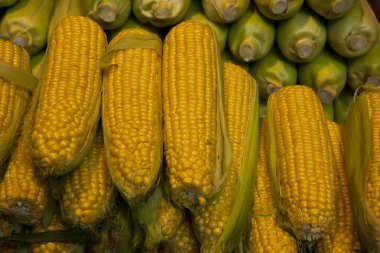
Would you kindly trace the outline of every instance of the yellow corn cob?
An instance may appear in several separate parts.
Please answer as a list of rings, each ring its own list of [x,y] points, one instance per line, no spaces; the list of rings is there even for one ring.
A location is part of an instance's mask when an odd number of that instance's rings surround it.
[[[347,179],[344,164],[344,157],[343,134],[341,126],[332,121],[327,121],[328,130],[334,156],[335,166],[339,181],[339,185],[337,191],[338,207],[336,224],[333,224],[332,233],[328,234],[317,244],[318,252],[325,252],[323,253],[353,252],[361,250],[359,240],[353,221],[349,196]]]
[[[275,208],[279,211],[280,222],[289,227],[298,239],[314,242],[329,232],[329,228],[335,218],[335,182],[334,165],[326,121],[321,103],[312,89],[302,85],[286,86],[270,96],[268,102],[268,111],[269,159],[269,167],[271,178],[273,199]]]
[[[211,27],[205,24],[187,20],[172,28],[165,38],[163,50],[163,71],[162,76],[164,124],[164,140],[165,156],[168,167],[167,172],[169,186],[173,200],[181,205],[189,207],[199,204],[203,205],[220,189],[222,160],[226,161],[226,166],[229,166],[227,155],[222,153],[228,150],[225,134],[225,123],[221,96],[220,91],[220,71],[218,67],[216,38]]]
[[[180,224],[174,236],[170,239],[165,242],[164,243],[164,252],[167,253],[199,253],[200,251],[200,246],[195,234],[192,228],[190,220],[186,220]]]
[[[34,253],[74,253],[72,252],[79,253],[84,253],[84,245],[82,244],[67,243],[59,242],[47,242],[45,243],[35,243],[31,245],[31,252]],[[32,232],[35,233],[51,231],[63,230],[68,229],[62,222],[60,217],[56,213],[52,219],[49,225],[45,227],[41,224],[33,228]]]
[[[249,203],[252,198],[250,189],[245,195],[239,186],[247,179],[248,174],[252,182],[251,175],[246,173],[254,170],[255,163],[257,159],[248,165],[244,163],[244,156],[257,157],[258,145],[256,150],[247,148],[250,143],[258,143],[258,111],[255,111],[255,106],[258,110],[258,91],[256,83],[249,73],[239,66],[228,62],[224,64],[224,88],[227,128],[229,139],[231,143],[233,159],[231,171],[230,170],[225,184],[219,194],[214,198],[204,207],[199,208],[194,215],[194,228],[203,245],[202,250],[214,248],[215,250],[220,247],[234,247],[237,245],[228,245],[231,243],[220,242],[225,238],[240,237],[234,229],[240,230],[242,232],[248,221],[248,215],[245,221],[241,224],[233,222],[234,210],[238,210],[240,217],[249,212],[251,205],[239,205],[237,199],[242,197],[245,203]],[[255,133],[254,124],[255,119],[257,124]],[[244,228],[236,228],[241,225]],[[238,243],[235,241],[230,244]],[[203,247],[209,244],[210,246]],[[247,187],[252,188],[248,185]]]
[[[26,107],[29,94],[28,91],[17,84],[0,77],[0,155],[0,165],[1,167],[7,158],[8,158],[10,149],[14,141],[21,122],[23,118]],[[9,41],[0,39],[0,65],[1,62],[12,65],[12,66],[30,73],[30,58],[27,52],[19,46],[14,45]]]
[[[372,87],[367,85],[362,87],[363,91],[360,95],[356,97],[346,122],[344,143],[345,155],[345,164],[349,187],[350,201],[352,204],[353,219],[355,223],[362,246],[368,252],[380,252],[380,148],[380,87]]]
[[[108,169],[117,188],[129,204],[135,204],[142,200],[157,182],[161,170],[162,158],[162,111],[161,78],[161,50],[157,51],[152,48],[147,48],[142,37],[153,38],[155,42],[161,45],[160,38],[142,29],[125,29],[112,40],[109,46],[109,50],[119,42],[135,36],[137,40],[141,38],[137,47],[113,52],[109,64],[116,64],[118,68],[111,68],[104,74],[104,92],[102,110],[102,117],[104,129],[105,147]]]
[[[40,83],[40,93],[37,104],[31,136],[31,150],[35,164],[41,168],[42,175],[47,176],[53,175],[58,176],[65,174],[79,165],[89,151],[92,140],[95,135],[100,112],[102,78],[100,64],[100,58],[105,51],[106,39],[104,32],[95,22],[87,18],[79,16],[70,16],[60,22],[53,33],[48,48]]]
[[[248,232],[248,247],[246,252],[271,252],[275,253],[279,252],[286,253],[293,253],[297,252],[297,244],[295,239],[288,233],[277,225],[276,216],[271,193],[271,186],[268,169],[267,146],[267,128],[265,119],[263,119],[261,126],[261,137],[259,159],[259,163],[257,169],[257,174],[256,187],[254,191],[254,201],[252,207],[252,215]]]
[[[62,218],[73,224],[85,227],[94,228],[95,225],[105,217],[113,203],[114,198],[114,186],[107,170],[103,145],[103,135],[99,129],[97,135],[88,154],[81,165],[71,173],[69,177],[66,181],[62,192],[61,203],[61,208]]]
[[[3,179],[0,184],[0,212],[14,217],[18,222],[31,225],[37,223],[42,216],[47,200],[48,191],[46,183],[38,177],[38,170],[34,165],[31,157],[27,149],[31,124],[31,119],[33,112],[31,108],[25,115],[23,127],[15,150],[12,154]]]

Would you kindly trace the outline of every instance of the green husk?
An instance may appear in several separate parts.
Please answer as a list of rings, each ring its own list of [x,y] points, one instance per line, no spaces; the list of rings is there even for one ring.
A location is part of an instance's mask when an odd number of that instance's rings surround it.
[[[25,48],[31,55],[35,54],[45,46],[47,42],[48,21],[52,11],[54,0],[20,0],[13,6],[8,9],[7,10],[1,22],[0,29],[1,38],[4,38],[10,40],[15,44]]]
[[[31,58],[31,63],[32,73],[35,77],[39,78],[41,73],[41,66],[44,60],[45,52],[45,50],[42,50]]]
[[[51,16],[48,29],[48,41],[50,37],[56,26],[60,21],[66,17],[71,16],[85,16],[85,13],[80,4],[81,2],[82,1],[74,0],[54,0],[54,5]]]
[[[331,103],[341,92],[345,86],[347,78],[347,73],[346,64],[343,58],[338,55],[334,52],[326,48],[325,47],[314,59],[309,62],[299,65],[298,72],[299,83],[306,85],[312,88],[318,95],[322,103]]]
[[[157,35],[162,39],[163,35],[162,33],[163,33],[162,29],[160,29],[148,23],[142,23],[138,21],[133,15],[129,16],[125,23],[120,27],[116,29],[112,30],[109,31],[108,36],[108,40],[110,41],[119,33],[123,30],[128,29],[136,28],[139,29],[143,29],[149,32],[153,33]]]
[[[221,55],[221,59],[223,63],[230,62],[236,65],[238,65],[245,69],[248,73],[249,69],[249,63],[235,59],[231,53],[228,49],[226,49],[222,51]]]
[[[274,43],[275,35],[275,29],[273,21],[268,19],[259,13],[258,9],[251,5],[242,17],[231,25],[228,37],[228,45],[231,52],[236,59],[248,62],[256,61],[262,58],[267,54],[268,54]]]
[[[273,20],[281,20],[289,18],[294,16],[299,11],[302,6],[304,2],[304,0],[254,0],[255,4],[261,13],[265,16]]]
[[[262,118],[266,118],[267,112],[267,100],[263,98],[260,98],[259,101],[259,117]]]
[[[347,59],[347,73],[348,71],[347,83],[350,88],[355,91],[359,87],[364,84],[367,83],[379,86],[380,84],[380,32],[377,41],[373,48],[372,48],[366,53],[360,57]]]
[[[16,3],[18,0],[0,0],[0,7],[7,7],[12,5]]]
[[[128,18],[131,12],[131,0],[83,0],[81,4],[83,5],[83,9],[88,17],[92,19],[98,23],[103,29],[108,30],[116,29],[123,25]]]
[[[160,243],[173,237],[178,227],[181,223],[184,217],[184,214],[181,208],[172,204],[168,197],[164,192],[162,186],[158,185],[151,196],[143,203],[139,206],[132,209],[132,213],[135,218],[146,233],[146,237],[144,245],[145,249],[153,249],[157,247]],[[172,230],[170,234],[165,234],[163,229],[168,226],[172,227]],[[164,217],[170,213],[173,214],[168,217]]]
[[[250,74],[254,77],[258,84],[260,92],[260,96],[263,98],[268,98],[270,94],[285,86],[297,84],[297,68],[295,64],[287,59],[279,52],[277,48],[273,47],[269,53],[259,61],[253,63],[250,68]]]
[[[250,0],[202,0],[203,9],[206,15],[210,20],[221,23],[230,23],[234,22],[243,16],[247,10],[249,6]]]
[[[323,104],[323,108],[325,115],[326,119],[332,121],[334,121],[334,103],[332,102],[328,103]]]
[[[371,211],[366,198],[368,174],[373,157],[372,152],[380,152],[373,149],[373,141],[374,135],[373,130],[368,113],[368,94],[372,92],[380,92],[380,88],[366,85],[361,87],[363,91],[360,95],[356,96],[347,119],[347,123],[345,126],[344,148],[346,153],[345,158],[345,166],[347,171],[350,199],[350,203],[355,203],[351,207],[358,234],[362,245],[366,252],[372,253],[379,252],[380,248],[376,243],[375,236],[380,234],[380,222]]]
[[[162,27],[171,26],[177,24],[184,18],[192,0],[133,0],[132,4],[134,16],[142,23],[148,22],[153,25],[158,27]]]
[[[342,56],[349,58],[358,57],[369,51],[375,44],[378,39],[378,27],[377,19],[366,0],[357,0],[357,2],[353,8],[343,17],[336,20],[332,20],[327,23],[327,40],[332,49]]]
[[[347,88],[345,88],[341,93],[334,101],[334,119],[337,123],[341,124],[345,124],[348,115],[354,100],[354,92],[353,92]]]
[[[293,17],[278,23],[276,37],[277,45],[284,56],[291,61],[299,63],[304,63],[312,60],[319,54],[325,45],[326,41],[326,27],[323,19],[306,7],[302,7],[298,13]]]
[[[308,5],[312,10],[326,19],[330,20],[332,19],[336,19],[340,18],[344,16],[352,9],[355,4],[357,0],[305,0]]]
[[[194,0],[196,1],[192,1],[189,9],[185,17],[184,16],[184,20],[188,20],[188,19],[207,24],[214,30],[215,34],[216,32],[218,46],[220,51],[224,50],[227,43],[228,33],[228,27],[226,24],[222,24],[211,20],[207,18],[207,17],[203,11],[202,7],[201,2],[200,0]]]

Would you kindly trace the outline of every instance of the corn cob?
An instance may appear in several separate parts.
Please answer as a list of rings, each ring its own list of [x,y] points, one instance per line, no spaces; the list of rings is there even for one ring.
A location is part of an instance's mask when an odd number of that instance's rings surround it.
[[[378,26],[376,17],[370,7],[366,0],[357,0],[357,2],[353,8],[343,17],[336,20],[332,20],[327,23],[327,41],[331,48],[343,57],[350,58],[358,57],[369,51],[375,44],[378,39],[379,34],[377,26]]]
[[[16,137],[23,118],[26,107],[29,94],[28,90],[17,84],[13,81],[0,77],[0,123],[0,168],[4,163],[9,155],[11,148]],[[30,73],[30,58],[27,52],[20,47],[12,44],[11,42],[0,39],[0,65],[6,64],[23,71]],[[0,76],[3,76],[2,72]]]
[[[12,5],[16,3],[18,0],[0,0],[0,7],[7,7]]]
[[[110,175],[108,174],[103,146],[103,135],[99,129],[97,135],[93,143],[90,151],[80,166],[70,174],[69,178],[66,181],[62,192],[61,201],[61,211],[63,219],[75,225],[79,225],[86,228],[94,228],[107,214],[113,204],[114,196],[114,187]]]
[[[200,204],[205,205],[208,199],[221,189],[225,176],[224,171],[228,171],[231,161],[230,149],[226,133],[226,128],[223,107],[223,98],[221,94],[221,77],[220,61],[215,36],[212,30],[208,25],[192,21],[185,21],[170,30],[165,39],[163,50],[163,83],[164,140],[165,156],[168,167],[166,172],[168,177],[170,192],[173,200],[183,206],[190,207]]]
[[[247,10],[249,6],[250,0],[202,0],[203,9],[206,15],[210,20],[221,23],[230,23],[234,22],[243,16]]]
[[[228,34],[228,25],[216,22],[209,19],[207,17],[203,11],[202,5],[201,1],[196,0],[198,1],[192,1],[188,11],[185,17],[184,16],[184,20],[188,20],[189,19],[198,22],[205,23],[211,26],[215,32],[217,37],[217,41],[219,50],[222,52],[226,46],[227,42]]]
[[[346,64],[343,58],[338,55],[331,50],[325,48],[312,60],[306,63],[299,65],[298,70],[298,78],[299,82],[312,88],[318,95],[322,103],[331,103],[335,98],[339,96],[345,86],[347,78],[347,73]]]
[[[102,116],[108,168],[115,185],[127,202],[131,205],[139,204],[152,189],[158,180],[162,162],[162,111],[161,76],[161,41],[157,36],[142,29],[126,29],[119,34],[110,42],[109,49],[112,54],[108,64],[117,64],[117,68],[111,68],[104,73]],[[118,44],[131,39],[137,43],[134,47],[130,42],[131,47],[122,48],[117,51],[112,52],[113,47],[117,48]],[[152,41],[155,47],[150,47]]]
[[[108,31],[108,39],[111,40],[115,37],[121,32],[126,29],[132,29],[130,28],[139,29],[143,29],[151,33],[155,33],[156,34],[161,38],[163,37],[162,32],[163,30],[148,23],[140,23],[134,16],[130,15],[125,23],[120,27],[119,28]]]
[[[265,57],[258,61],[253,63],[250,68],[250,73],[254,78],[257,81],[261,97],[266,98],[274,92],[281,88],[285,86],[296,84],[297,80],[297,69],[295,64],[287,59],[279,52],[277,48],[273,47],[269,53]]]
[[[54,5],[51,16],[48,29],[48,40],[50,40],[52,34],[55,29],[55,28],[60,21],[69,16],[85,16],[85,12],[82,7],[80,3],[81,3],[81,1],[75,0],[54,0]]]
[[[79,253],[84,253],[85,245],[83,244],[56,242],[46,242],[44,243],[32,243],[30,251],[32,253],[74,253],[72,252]],[[67,227],[62,221],[59,215],[55,214],[49,225],[45,227],[41,224],[33,228],[32,232],[35,233],[62,230],[67,229]]]
[[[165,194],[160,184],[154,191],[152,195],[142,204],[139,207],[132,209],[133,216],[136,217],[146,234],[144,248],[148,250],[152,250],[156,248],[160,243],[173,237],[182,221],[184,216],[183,210],[170,202],[170,201]]]
[[[379,196],[380,188],[380,152],[379,148],[380,142],[380,110],[378,109],[380,105],[380,87],[372,87],[367,85],[362,87],[363,92],[357,96],[348,116],[345,131],[344,145],[345,155],[345,166],[347,170],[348,183],[353,216],[360,240],[364,249],[368,252],[380,252],[380,200]]]
[[[139,21],[143,23],[148,22],[153,25],[159,27],[164,27],[174,25],[180,22],[184,18],[192,0],[133,0],[132,2],[133,12],[135,16]]]
[[[324,20],[316,14],[311,11],[306,7],[302,7],[298,13],[293,17],[278,23],[276,34],[276,41],[279,48],[283,55],[291,61],[299,63],[304,63],[312,60],[321,52],[325,45],[326,41],[326,28]]]
[[[302,6],[304,2],[304,0],[254,0],[255,4],[261,13],[268,18],[274,20],[280,20],[287,19],[294,16],[299,11]]]
[[[249,226],[248,235],[248,240],[246,252],[272,252],[293,253],[297,252],[297,244],[295,239],[289,233],[277,226],[276,215],[271,194],[271,186],[268,169],[268,157],[266,120],[264,118],[261,123],[261,130],[259,158],[259,163],[257,167],[257,178],[253,196],[252,215]]]
[[[104,29],[109,30],[116,29],[120,27],[125,23],[129,16],[131,12],[131,0],[85,0],[81,1],[82,7],[87,15],[89,17],[94,20]]]
[[[380,57],[379,59],[380,51],[380,31],[378,40],[373,48],[363,55],[359,57],[347,59],[347,83],[350,88],[354,91],[359,87],[367,83],[379,86],[380,84]]]
[[[347,88],[348,89],[344,89],[338,98],[334,100],[334,121],[335,121],[340,124],[345,124],[346,122],[347,117],[351,107],[354,100],[354,93]]]
[[[303,85],[286,86],[270,96],[268,100],[268,108],[269,166],[274,204],[280,219],[280,224],[293,232],[297,239],[312,243],[321,238],[329,232],[329,228],[335,218],[335,182],[334,165],[326,121],[320,101],[311,88]]]
[[[355,228],[351,210],[346,173],[344,165],[344,157],[343,136],[342,127],[333,121],[327,121],[327,125],[329,132],[329,137],[331,142],[335,164],[336,171],[339,181],[337,189],[337,197],[338,201],[337,210],[337,218],[336,222],[331,229],[332,233],[328,234],[318,242],[317,246],[318,252],[322,252],[326,253],[333,252],[355,252],[360,251],[360,245],[358,236]]]
[[[20,223],[32,225],[38,223],[42,216],[47,200],[48,191],[46,183],[41,180],[38,176],[38,170],[33,163],[32,158],[28,152],[27,146],[29,141],[29,137],[31,125],[32,116],[34,112],[33,105],[25,115],[23,127],[15,149],[10,158],[4,178],[0,181],[0,212],[11,216]]]
[[[45,46],[47,42],[47,31],[50,17],[53,6],[53,0],[19,0],[16,4],[8,9],[2,19],[0,27],[0,37],[6,39],[10,40],[15,44],[25,48],[31,55],[35,54]]]
[[[246,11],[242,18],[232,24],[231,24],[228,37],[228,45],[231,52],[236,59],[251,62],[262,58],[268,54],[274,43],[275,37],[275,29],[273,21],[266,18],[254,7],[250,5],[250,9]]]
[[[202,251],[206,253],[205,249],[215,250],[219,250],[230,247],[233,248],[237,246],[241,237],[249,217],[243,214],[248,214],[252,197],[251,189],[254,182],[253,179],[254,168],[257,164],[258,148],[258,94],[257,85],[252,77],[240,67],[231,63],[224,63],[224,87],[227,129],[232,148],[233,162],[225,184],[219,194],[214,198],[207,205],[196,210],[194,214],[194,229],[202,243]]]
[[[306,2],[311,9],[326,19],[330,20],[332,19],[336,19],[340,18],[344,16],[353,8],[354,8],[355,3],[360,0],[306,0]]]
[[[164,253],[199,253],[200,251],[200,246],[195,234],[191,225],[191,221],[187,219],[185,221],[180,224],[174,236],[170,239],[164,242]]]
[[[96,132],[100,112],[101,92],[101,79],[100,58],[105,51],[106,39],[105,34],[95,22],[87,18],[78,16],[72,16],[64,19],[57,26],[53,34],[48,48],[40,83],[40,90],[31,135],[31,152],[36,166],[40,167],[40,171],[43,176],[58,176],[63,175],[79,165],[87,154]]]

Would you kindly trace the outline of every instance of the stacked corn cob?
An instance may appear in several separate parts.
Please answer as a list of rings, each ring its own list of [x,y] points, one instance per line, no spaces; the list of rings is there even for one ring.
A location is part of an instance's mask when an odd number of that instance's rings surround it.
[[[301,252],[310,246],[318,252],[349,252],[362,249],[368,252],[380,251],[378,152],[380,91],[375,86],[380,84],[380,35],[378,23],[366,0],[243,0],[239,1],[221,0],[145,0],[133,1],[111,0],[42,0],[0,0],[1,9],[0,38],[0,119],[0,213],[13,222],[35,227],[31,231],[28,227],[10,238],[31,244],[33,252],[223,252],[235,250],[250,252]],[[267,118],[258,137],[258,92],[260,92],[260,115]],[[76,230],[93,236],[81,241]],[[63,229],[68,233],[57,235],[49,231]],[[34,74],[40,81],[30,74],[30,54]],[[340,128],[326,118],[345,124]],[[260,156],[257,146],[261,138]]]

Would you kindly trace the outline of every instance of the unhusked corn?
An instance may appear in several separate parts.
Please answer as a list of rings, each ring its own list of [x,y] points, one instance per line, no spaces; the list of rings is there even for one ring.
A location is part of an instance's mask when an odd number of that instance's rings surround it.
[[[70,16],[61,21],[56,27],[50,40],[41,77],[39,94],[31,135],[31,152],[35,163],[41,170],[42,176],[58,176],[63,175],[79,165],[88,151],[96,130],[100,113],[102,78],[100,64],[100,59],[104,53],[107,41],[104,31],[93,21],[85,17],[77,16]]]

